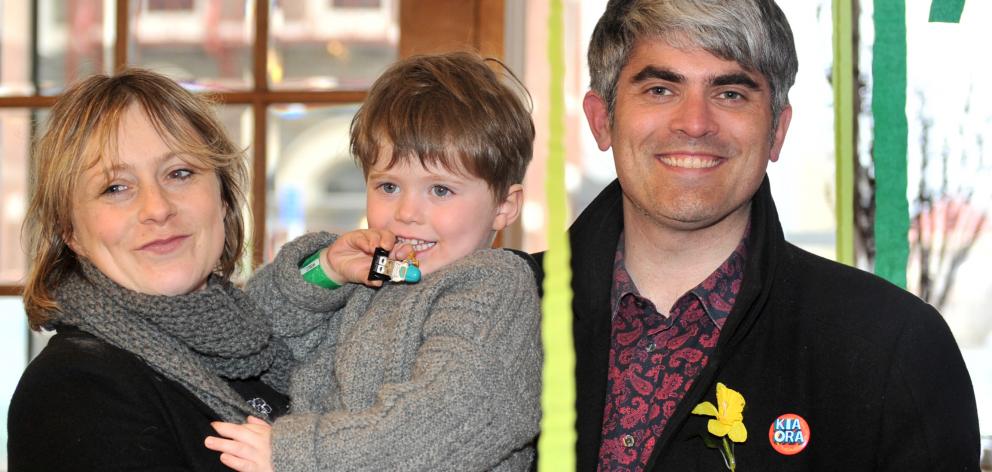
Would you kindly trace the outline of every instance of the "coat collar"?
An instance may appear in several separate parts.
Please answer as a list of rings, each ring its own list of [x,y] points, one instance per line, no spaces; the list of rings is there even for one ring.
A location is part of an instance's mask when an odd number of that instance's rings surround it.
[[[576,220],[569,230],[572,258],[574,335],[576,348],[577,416],[577,454],[578,470],[594,470],[597,466],[605,398],[611,330],[610,292],[615,251],[623,227],[622,190],[618,180],[614,180],[594,199]],[[717,347],[706,369],[702,372],[674,414],[656,445],[647,469],[651,467],[679,430],[693,408],[712,387],[723,360],[733,353],[761,313],[766,303],[781,253],[785,243],[767,176],[753,197],[750,217],[751,231],[742,289],[724,327]]]

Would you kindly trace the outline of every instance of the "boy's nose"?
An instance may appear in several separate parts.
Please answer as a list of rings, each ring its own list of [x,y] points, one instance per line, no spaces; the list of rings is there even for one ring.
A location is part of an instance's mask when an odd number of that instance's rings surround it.
[[[417,200],[408,195],[404,195],[398,201],[395,213],[395,218],[399,221],[405,223],[419,223],[421,219],[421,206]]]

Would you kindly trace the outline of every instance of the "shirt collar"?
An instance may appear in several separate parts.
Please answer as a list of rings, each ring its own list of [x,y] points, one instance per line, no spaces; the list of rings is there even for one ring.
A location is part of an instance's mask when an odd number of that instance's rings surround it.
[[[698,299],[707,314],[717,327],[721,329],[733,306],[742,281],[747,253],[747,243],[750,232],[749,224],[739,244],[723,263],[702,282],[678,299],[691,295]],[[654,303],[640,295],[638,290],[625,266],[625,254],[624,235],[621,231],[615,254],[613,280],[611,295],[612,316],[616,316],[620,302],[626,294],[632,294],[636,300],[647,303]],[[670,307],[664,307],[665,311]]]

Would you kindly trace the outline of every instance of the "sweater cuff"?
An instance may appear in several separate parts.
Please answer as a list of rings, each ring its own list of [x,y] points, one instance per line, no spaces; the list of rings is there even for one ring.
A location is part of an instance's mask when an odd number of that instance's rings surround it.
[[[272,264],[274,272],[272,280],[289,303],[309,311],[322,313],[338,309],[346,302],[354,288],[354,284],[345,284],[341,287],[333,290],[317,286],[304,279],[299,270],[299,264],[310,255],[330,245],[336,240],[337,236],[326,232],[305,234],[285,244],[280,250]]]

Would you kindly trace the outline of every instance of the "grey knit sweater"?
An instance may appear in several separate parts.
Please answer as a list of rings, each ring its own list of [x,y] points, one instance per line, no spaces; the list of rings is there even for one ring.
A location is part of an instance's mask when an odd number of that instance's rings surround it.
[[[481,250],[429,275],[416,285],[389,284],[377,290],[352,283],[331,291],[306,283],[298,273],[298,261],[335,240],[333,235],[322,233],[304,236],[284,246],[274,262],[258,271],[249,284],[249,291],[266,313],[274,314],[274,332],[289,345],[298,364],[290,380],[291,414],[275,421],[272,458],[277,471],[381,470],[440,471],[528,470],[533,457],[530,443],[539,431],[541,358],[539,302],[533,272],[523,258],[504,250]]]

